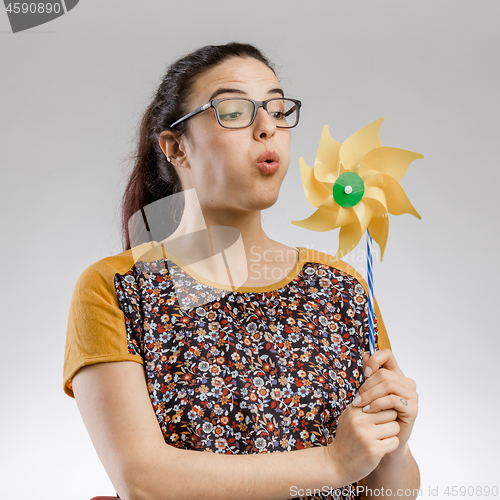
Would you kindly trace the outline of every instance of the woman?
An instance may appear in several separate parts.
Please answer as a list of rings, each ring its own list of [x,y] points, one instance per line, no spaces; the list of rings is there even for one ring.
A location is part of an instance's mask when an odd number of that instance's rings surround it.
[[[393,355],[377,308],[377,337],[381,350],[368,357],[365,282],[343,263],[330,264],[329,256],[303,248],[293,249],[270,239],[261,228],[261,210],[274,205],[289,164],[290,129],[297,124],[300,102],[283,100],[284,93],[269,62],[254,46],[234,43],[204,47],[171,65],[143,119],[135,167],[124,197],[124,229],[126,252],[94,263],[79,278],[71,304],[65,359],[65,392],[75,398],[98,455],[121,499],[214,498],[240,499],[327,498],[367,498],[384,496],[389,488],[396,497],[415,498],[420,476],[407,444],[417,412],[416,384],[402,374]],[[131,246],[127,225],[139,214],[147,222],[153,204],[181,192],[185,193],[183,218],[163,242],[161,256],[156,242]],[[235,267],[223,259],[225,235],[214,245],[215,228],[237,229]]]

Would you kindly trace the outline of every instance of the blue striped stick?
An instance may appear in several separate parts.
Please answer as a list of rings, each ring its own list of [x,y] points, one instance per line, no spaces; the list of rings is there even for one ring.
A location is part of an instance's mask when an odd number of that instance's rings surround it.
[[[374,324],[374,318],[373,295],[373,285],[372,262],[372,238],[367,228],[367,271],[368,293],[369,322],[369,345],[370,357],[375,351]]]

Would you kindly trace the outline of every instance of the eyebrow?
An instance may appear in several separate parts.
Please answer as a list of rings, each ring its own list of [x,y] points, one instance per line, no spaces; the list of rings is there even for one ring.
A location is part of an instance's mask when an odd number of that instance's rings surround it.
[[[215,91],[211,96],[209,100],[210,101],[211,101],[221,94],[226,93],[230,93],[246,95],[246,92],[242,91],[241,89],[233,88],[220,88]],[[284,97],[284,93],[282,89],[280,88],[276,88],[269,90],[268,93],[269,94],[279,93],[282,97]]]

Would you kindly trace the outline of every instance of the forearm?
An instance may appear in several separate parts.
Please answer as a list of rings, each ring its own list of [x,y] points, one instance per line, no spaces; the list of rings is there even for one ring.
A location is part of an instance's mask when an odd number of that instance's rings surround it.
[[[133,480],[129,477],[130,492],[118,492],[124,500],[208,499],[212,498],[248,500],[253,499],[263,500],[272,499],[281,500],[303,495],[306,489],[323,491],[327,488],[335,488],[344,486],[341,478],[337,476],[327,456],[326,447],[319,446],[290,452],[229,455],[180,449],[175,448],[175,454],[171,449],[156,453],[154,459],[135,468]]]
[[[362,479],[359,489],[364,499],[373,500],[381,498],[396,498],[415,499],[419,493],[420,483],[420,476],[418,467],[411,454],[408,444],[403,448],[387,455],[383,458],[379,464],[369,475]]]
[[[116,490],[123,500],[210,499],[289,499],[303,494],[294,494],[298,490],[342,487],[349,482],[332,455],[330,446],[316,446],[302,450],[284,452],[232,455],[181,449],[167,444],[152,407],[142,366],[133,362],[102,363],[82,368],[72,381],[79,408],[98,455]]]

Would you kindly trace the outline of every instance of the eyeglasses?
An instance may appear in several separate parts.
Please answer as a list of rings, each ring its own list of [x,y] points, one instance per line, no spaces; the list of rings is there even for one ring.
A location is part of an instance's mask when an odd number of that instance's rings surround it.
[[[219,124],[224,128],[235,129],[245,128],[249,126],[254,122],[258,108],[263,107],[268,113],[274,122],[277,128],[287,129],[295,127],[298,124],[301,101],[295,99],[281,98],[273,98],[263,101],[257,101],[245,98],[226,98],[213,100],[189,113],[172,124],[169,128],[173,128],[185,120],[210,108],[214,108],[216,117]]]

